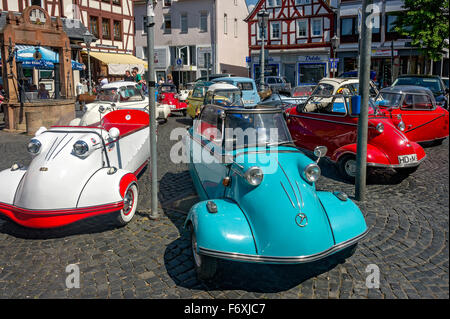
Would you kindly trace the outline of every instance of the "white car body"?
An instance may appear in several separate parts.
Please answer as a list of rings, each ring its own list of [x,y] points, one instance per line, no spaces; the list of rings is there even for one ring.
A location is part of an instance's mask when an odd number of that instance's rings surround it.
[[[0,172],[0,212],[22,226],[33,228],[50,228],[63,226],[79,220],[97,215],[120,211],[121,224],[131,221],[137,205],[137,192],[132,194],[131,210],[125,210],[129,213],[121,216],[130,202],[125,203],[125,199],[131,189],[137,191],[137,175],[145,166],[150,154],[148,125],[149,119],[147,113],[137,110],[117,110],[106,115],[101,127],[53,127],[49,129],[41,128],[29,144],[40,145],[38,153],[32,153],[33,159],[28,168],[15,164],[11,168]],[[83,154],[77,154],[74,147],[76,143],[86,143],[87,151]]]
[[[149,99],[148,96],[139,95],[141,96],[131,101],[113,101],[97,100],[92,103],[87,104],[84,109],[84,113],[81,118],[76,118],[70,122],[70,126],[88,126],[97,123],[108,113],[115,110],[124,109],[136,109],[148,112]],[[128,87],[134,87],[138,92],[137,83],[121,81],[119,82],[113,82],[102,86],[102,89],[115,89],[119,91]],[[170,107],[167,105],[162,105],[156,102],[156,112],[157,118],[166,121],[170,113]]]

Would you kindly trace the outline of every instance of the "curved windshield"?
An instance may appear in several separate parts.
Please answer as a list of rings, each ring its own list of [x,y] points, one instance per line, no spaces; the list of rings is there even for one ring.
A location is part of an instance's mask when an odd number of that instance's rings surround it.
[[[329,84],[323,83],[319,83],[316,87],[312,94],[312,95],[323,96],[329,95],[333,95],[334,90],[334,86]]]
[[[443,90],[441,86],[441,84],[438,78],[432,78],[410,77],[403,77],[401,78],[397,78],[394,82],[392,86],[405,85],[413,85],[418,86],[425,87],[429,89],[433,92],[440,92]]]
[[[113,102],[117,102],[119,98],[119,96],[117,88],[108,88],[106,89],[100,89],[100,90],[97,95],[96,100],[98,101]]]
[[[398,93],[394,93],[380,92],[379,97],[378,95],[377,100],[381,100],[379,103],[380,106],[394,107],[398,107],[400,104],[402,98],[402,94]]]
[[[162,85],[160,88],[160,92],[165,93],[177,93],[176,88],[177,87],[173,86]]]
[[[227,113],[225,121],[225,146],[226,150],[255,146],[277,146],[283,144],[292,143],[292,139],[286,124],[283,113],[279,112],[273,113],[260,113],[244,112],[242,113]]]
[[[143,96],[141,94],[140,90],[135,86],[129,86],[125,87],[122,87],[119,92],[120,96],[120,101],[126,102],[139,101],[143,100]]]
[[[240,91],[220,90],[216,90],[214,93],[212,104],[218,105],[221,106],[243,106],[241,97],[241,93]]]

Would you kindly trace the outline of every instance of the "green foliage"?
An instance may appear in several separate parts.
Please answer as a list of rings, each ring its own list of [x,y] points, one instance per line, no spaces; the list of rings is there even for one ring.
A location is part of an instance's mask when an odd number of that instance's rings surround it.
[[[403,11],[398,14],[398,19],[395,24],[395,31],[404,36],[410,37],[412,46],[419,48],[426,57],[435,61],[440,60],[442,56],[442,50],[449,47],[448,38],[449,40],[449,0],[404,0]]]

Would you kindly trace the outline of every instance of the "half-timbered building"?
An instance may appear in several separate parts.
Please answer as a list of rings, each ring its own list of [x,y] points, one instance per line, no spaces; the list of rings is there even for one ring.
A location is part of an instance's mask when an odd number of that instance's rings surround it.
[[[252,77],[256,78],[260,77],[260,54],[262,42],[258,21],[258,12],[264,9],[269,12],[269,19],[265,35],[264,44],[266,51],[265,75],[272,75],[285,76],[292,85],[303,85],[317,83],[321,78],[330,74],[329,61],[332,51],[330,39],[334,36],[334,14],[325,0],[260,0],[246,19],[248,26],[248,36],[250,64],[250,70]]]

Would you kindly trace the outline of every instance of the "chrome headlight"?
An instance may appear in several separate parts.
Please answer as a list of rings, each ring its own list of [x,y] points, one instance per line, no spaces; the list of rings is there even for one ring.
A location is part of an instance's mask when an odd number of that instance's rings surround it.
[[[376,129],[379,133],[383,133],[384,131],[384,127],[383,123],[379,123],[376,125]]]
[[[78,156],[85,156],[89,149],[89,148],[86,142],[79,140],[81,141],[77,141],[73,146],[73,149],[74,153]]]
[[[308,165],[307,165],[304,170],[304,176],[307,181],[313,183],[311,182],[316,182],[320,177],[321,176],[321,172],[320,168],[317,164],[313,163]]]
[[[261,184],[262,180],[264,175],[260,167],[251,167],[245,172],[244,176],[248,183],[253,186],[257,186]]]
[[[404,122],[402,120],[400,123],[399,121],[398,128],[399,130],[403,132],[404,131],[406,127]]]
[[[40,141],[36,139],[33,139],[28,143],[27,148],[28,152],[32,154],[33,155],[37,155],[40,151],[41,147],[41,143]]]

